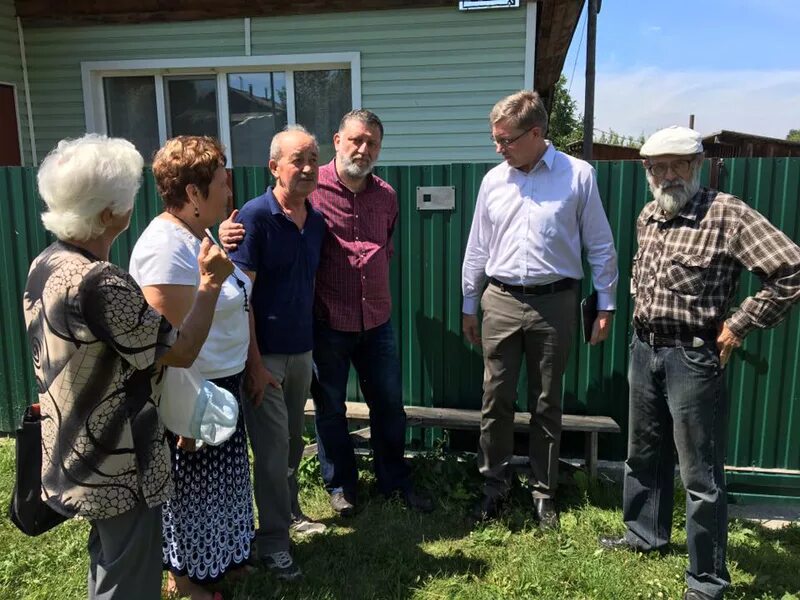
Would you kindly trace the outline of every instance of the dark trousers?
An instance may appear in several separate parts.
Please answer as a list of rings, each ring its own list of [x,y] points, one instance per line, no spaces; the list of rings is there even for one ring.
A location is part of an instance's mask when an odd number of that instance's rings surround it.
[[[576,324],[578,287],[542,296],[529,296],[503,291],[490,284],[482,296],[481,305],[483,310],[482,337],[484,376],[480,440],[479,469],[485,479],[484,493],[489,496],[502,496],[508,492],[510,484],[509,462],[513,454],[513,422],[518,383],[523,356],[526,361],[528,384],[528,409],[531,413],[529,455],[531,466],[531,481],[534,497],[553,498],[557,487],[561,426],[562,375],[565,369]]]
[[[664,548],[670,541],[672,524],[675,447],[680,467],[680,476],[686,492],[686,520],[689,567],[686,572],[687,586],[719,599],[730,582],[725,560],[727,541],[727,505],[724,475],[728,405],[724,379],[716,347],[708,343],[699,348],[651,347],[634,336],[631,347],[629,369],[630,396],[628,456],[625,469],[623,510],[628,542],[644,550]]]
[[[391,322],[362,332],[345,332],[334,330],[318,320],[314,330],[314,373],[311,390],[315,405],[318,452],[323,480],[329,492],[343,491],[348,499],[355,499],[358,476],[353,445],[349,434],[346,416],[347,381],[351,363],[356,371],[361,391],[370,411],[370,425],[375,474],[380,491],[387,495],[397,491],[403,492],[409,489],[408,468],[404,458],[406,419],[402,398],[400,363]]]
[[[134,508],[115,517],[92,520],[87,545],[89,553],[88,596],[89,600],[158,600],[161,596],[162,564],[162,506],[149,507],[141,500]]]

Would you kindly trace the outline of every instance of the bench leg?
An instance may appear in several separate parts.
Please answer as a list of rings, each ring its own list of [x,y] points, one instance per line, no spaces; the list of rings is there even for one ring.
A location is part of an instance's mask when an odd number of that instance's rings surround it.
[[[354,442],[364,442],[370,440],[370,427],[360,429],[350,432],[350,435]],[[304,448],[302,456],[305,457],[316,455],[318,451],[318,447],[317,443],[312,443]]]
[[[598,432],[586,432],[585,437],[585,467],[590,479],[594,480],[597,476],[598,448]]]

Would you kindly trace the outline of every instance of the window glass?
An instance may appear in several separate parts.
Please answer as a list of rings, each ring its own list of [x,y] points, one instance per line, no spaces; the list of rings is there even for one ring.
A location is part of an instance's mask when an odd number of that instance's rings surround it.
[[[155,151],[160,147],[158,131],[155,86],[154,76],[134,76],[132,77],[107,77],[103,79],[107,131],[109,136],[125,138],[131,141],[144,158],[147,163],[151,162]]]
[[[165,78],[167,113],[167,136],[171,138],[180,135],[205,135],[215,137],[219,137],[217,110],[216,78],[212,76],[182,76]]]
[[[172,75],[163,77],[164,88],[166,136],[170,138],[179,135],[206,135],[221,138],[220,120],[225,118],[230,129],[230,157],[234,166],[264,166],[268,163],[269,143],[274,135],[288,124],[287,95],[287,71],[226,72],[228,114],[219,114],[216,75]],[[334,155],[332,138],[342,116],[352,108],[351,70],[343,69],[293,71],[295,123],[302,125],[317,137],[320,147],[320,162],[328,162]],[[149,163],[160,145],[155,83],[154,75],[122,77],[110,76],[103,79],[108,134],[131,140]]]
[[[351,74],[349,69],[337,69],[335,70],[309,71],[295,71],[294,76],[296,116],[297,123],[304,126],[316,136],[320,147],[320,163],[329,162],[334,155],[332,136],[337,130],[342,116],[352,109],[351,84]]]
[[[237,166],[264,166],[268,163],[269,145],[274,134],[282,130],[287,125],[286,96],[286,77],[284,72],[272,72],[268,73],[236,73],[228,74],[228,105],[229,111],[232,161]]]

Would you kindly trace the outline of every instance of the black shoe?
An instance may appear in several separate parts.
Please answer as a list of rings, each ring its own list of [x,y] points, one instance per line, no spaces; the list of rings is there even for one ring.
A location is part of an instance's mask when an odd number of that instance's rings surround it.
[[[713,597],[697,590],[693,589],[688,589],[685,593],[683,597],[684,600],[714,600]]]
[[[598,541],[600,546],[606,549],[613,550],[624,550],[644,554],[655,551],[662,555],[666,554],[668,551],[668,547],[661,548],[654,550],[645,550],[633,544],[624,536],[620,537],[608,536],[601,536]]]
[[[540,528],[544,530],[558,530],[560,525],[559,517],[553,499],[549,498],[540,498],[536,497],[533,499],[536,513],[540,524]]]
[[[280,551],[268,554],[261,559],[262,565],[273,573],[279,579],[289,581],[296,579],[302,576],[302,572],[293,559],[289,551]]]
[[[346,498],[345,493],[341,491],[334,491],[330,497],[330,502],[331,506],[338,516],[343,517],[349,517],[353,515],[355,511],[355,503],[350,501]]]
[[[432,500],[428,496],[418,493],[412,489],[403,494],[403,501],[407,508],[423,513],[431,513],[434,509],[434,505]]]
[[[485,521],[496,518],[501,512],[505,503],[505,498],[501,496],[493,496],[483,495],[473,508],[471,512],[472,518],[476,521]]]

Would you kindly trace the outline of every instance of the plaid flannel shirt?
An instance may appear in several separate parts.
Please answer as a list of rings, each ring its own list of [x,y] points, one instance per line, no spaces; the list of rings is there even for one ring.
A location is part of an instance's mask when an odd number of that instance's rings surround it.
[[[752,329],[773,327],[781,321],[793,303],[800,299],[800,247],[759,213],[734,196],[706,188],[702,188],[673,219],[667,220],[656,202],[651,202],[644,207],[637,221],[638,250],[633,261],[631,292],[634,296],[634,325],[638,328],[666,333],[717,329],[724,319],[733,333],[743,339]],[[743,266],[762,280],[761,290],[743,301],[732,314],[728,315]]]
[[[366,188],[357,194],[349,190],[338,177],[334,160],[319,169],[318,188],[308,197],[312,204],[324,217],[328,228],[321,252],[320,261],[316,276],[314,315],[333,329],[346,332],[359,332],[374,328],[387,322],[391,317],[390,262],[393,252],[392,236],[398,217],[397,194],[390,185],[375,175],[368,175]]]

